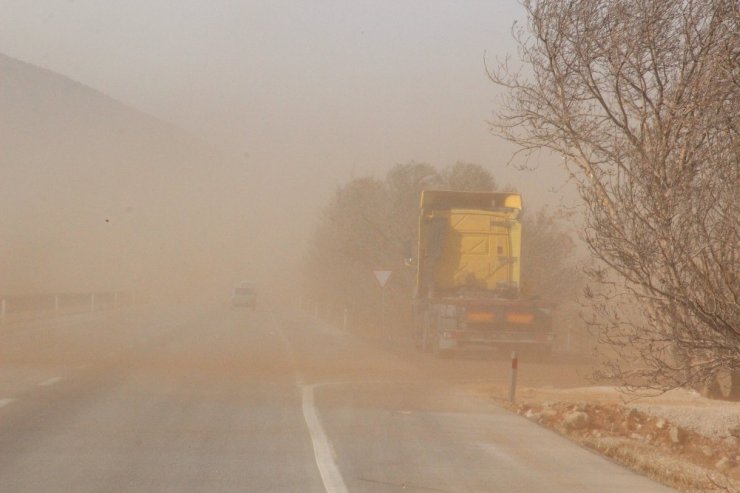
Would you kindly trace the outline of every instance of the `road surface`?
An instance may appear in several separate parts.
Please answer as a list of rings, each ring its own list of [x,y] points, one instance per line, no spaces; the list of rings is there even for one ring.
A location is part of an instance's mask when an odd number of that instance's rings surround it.
[[[393,492],[665,492],[669,490],[461,389],[461,380],[489,378],[499,368],[486,361],[435,361],[429,356],[387,349],[340,331],[303,314],[262,307],[257,310],[228,308],[137,307],[119,311],[69,317],[1,329],[0,358],[0,491],[156,491]]]

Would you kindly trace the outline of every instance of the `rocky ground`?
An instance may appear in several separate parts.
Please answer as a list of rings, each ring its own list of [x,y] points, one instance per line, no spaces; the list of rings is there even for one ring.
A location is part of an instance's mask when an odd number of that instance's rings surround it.
[[[484,392],[521,415],[579,443],[600,452],[629,467],[685,492],[740,492],[740,403],[731,403],[706,399],[694,392],[677,390],[656,397],[642,398],[624,394],[611,387],[586,387],[570,389],[542,388],[522,388],[518,390],[516,405],[507,402],[508,389],[502,385],[476,389]]]

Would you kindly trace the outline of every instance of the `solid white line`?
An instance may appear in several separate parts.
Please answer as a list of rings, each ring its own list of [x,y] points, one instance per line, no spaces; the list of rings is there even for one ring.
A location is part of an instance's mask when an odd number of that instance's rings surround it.
[[[328,493],[345,493],[348,491],[338,467],[335,461],[331,446],[324,430],[321,425],[316,409],[314,401],[314,385],[311,385],[302,387],[302,407],[305,421],[309,430],[314,450],[315,459],[325,488]]]
[[[38,384],[40,386],[49,386],[59,382],[59,381],[63,380],[63,377],[52,377]]]
[[[273,323],[286,348],[294,373],[297,384],[302,390],[302,410],[313,445],[315,459],[326,493],[347,493],[347,489],[335,460],[329,440],[322,426],[315,406],[314,395],[314,385],[304,385],[298,366],[297,359],[289,341],[283,332],[274,312],[270,312]]]
[[[2,398],[4,399],[0,399],[0,408],[1,408],[15,401],[17,399],[11,398]]]

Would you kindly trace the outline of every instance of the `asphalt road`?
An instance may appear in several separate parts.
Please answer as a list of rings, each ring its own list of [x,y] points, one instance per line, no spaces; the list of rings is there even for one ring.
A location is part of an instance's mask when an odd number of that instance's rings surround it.
[[[625,469],[481,398],[465,392],[458,384],[499,368],[486,361],[435,361],[428,356],[387,349],[332,328],[305,315],[268,309],[140,307],[123,311],[71,317],[0,329],[0,491],[160,491],[415,492],[665,492],[670,490]],[[541,374],[553,373],[553,368],[543,367]]]

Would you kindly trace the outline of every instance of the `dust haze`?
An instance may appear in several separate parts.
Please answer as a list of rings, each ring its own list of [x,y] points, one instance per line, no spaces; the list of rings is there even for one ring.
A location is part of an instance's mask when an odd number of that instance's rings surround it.
[[[736,261],[736,219],[694,176],[708,176],[735,209],[737,167],[723,158],[735,155],[734,111],[712,115],[716,139],[727,144],[709,160],[674,164],[668,153],[653,161],[623,143],[653,144],[652,109],[642,98],[665,87],[650,81],[664,73],[708,74],[685,85],[698,94],[713,81],[730,87],[655,114],[694,117],[697,140],[707,145],[703,116],[740,99],[726,74],[736,68],[738,9],[732,2],[497,0],[156,1],[0,0],[0,491],[445,491],[598,492],[740,491],[740,406],[708,397],[740,398],[740,371],[716,358],[688,358],[650,325],[652,314],[673,314],[674,300],[655,311],[622,295],[637,292],[593,245],[644,273],[650,287],[667,271],[666,278],[703,280],[675,292],[694,294],[698,285],[711,287],[696,269],[695,255],[715,253],[694,231],[727,231],[716,249]],[[627,373],[663,358],[681,379],[698,363],[712,366],[712,379],[674,380],[655,401],[623,392],[626,381],[605,378],[604,336],[609,317],[631,337],[618,337]],[[634,120],[648,138],[600,142],[592,122],[610,126],[613,116],[593,116],[586,89],[570,83],[594,72],[611,95],[633,71],[647,77],[626,111],[647,111]],[[538,26],[555,39],[577,44],[561,59],[568,74],[576,54],[595,57],[556,91],[545,68],[554,58],[527,34]],[[652,234],[654,220],[671,235],[676,213],[660,204],[641,221],[654,192],[682,212],[714,210],[725,230],[687,222],[680,242]],[[688,40],[702,39],[685,19],[723,7],[726,13],[696,20],[696,31],[722,29],[725,48],[708,61],[670,30],[685,26]],[[611,148],[622,163],[580,161],[568,153],[582,135],[559,139],[561,129],[584,131],[595,149]],[[599,188],[591,170],[617,185],[635,155],[642,159],[646,188]],[[738,362],[737,326],[727,324],[720,355]],[[732,265],[710,265],[723,287],[737,291]],[[732,322],[730,296],[708,306],[717,318]],[[634,46],[689,50],[681,56],[652,57]],[[512,143],[538,142],[551,150],[522,157]],[[657,252],[683,255],[691,269],[663,262]],[[686,189],[671,186],[672,166],[683,169]],[[647,60],[665,60],[669,69],[639,70]],[[586,46],[562,26],[591,33]],[[625,196],[632,200],[616,216],[611,206]],[[674,70],[678,58],[702,69]],[[680,190],[700,191],[693,205]],[[684,340],[675,325],[666,324],[671,337]],[[569,118],[551,121],[547,109]],[[655,161],[672,165],[656,173]],[[677,11],[673,20],[653,19]],[[641,340],[646,354],[632,351]]]
[[[495,91],[484,75],[483,56],[502,56],[512,22],[520,15],[515,2],[461,9],[449,5],[412,2],[378,11],[368,3],[351,6],[329,1],[311,8],[296,3],[235,5],[189,2],[172,5],[137,2],[106,6],[77,2],[10,2],[4,2],[13,14],[0,21],[1,85],[0,98],[2,163],[0,292],[9,293],[110,290],[136,290],[146,294],[217,297],[243,278],[270,284],[290,282],[295,276],[318,215],[335,188],[358,176],[382,176],[395,164],[414,160],[444,166],[459,161],[479,163],[491,171],[500,184],[518,187],[531,205],[560,202],[560,195],[549,191],[562,185],[563,177],[548,170],[536,176],[506,166],[511,150],[490,135],[486,125]]]

